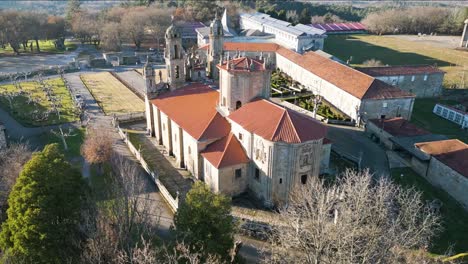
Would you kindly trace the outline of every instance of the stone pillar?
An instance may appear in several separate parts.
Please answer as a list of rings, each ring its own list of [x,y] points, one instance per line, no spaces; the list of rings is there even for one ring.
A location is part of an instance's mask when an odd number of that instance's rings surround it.
[[[7,143],[5,130],[6,130],[3,124],[1,122],[0,125],[0,149],[5,149],[7,147]]]
[[[460,43],[460,47],[464,47],[468,48],[468,20],[467,18],[464,22],[464,28],[462,36]]]

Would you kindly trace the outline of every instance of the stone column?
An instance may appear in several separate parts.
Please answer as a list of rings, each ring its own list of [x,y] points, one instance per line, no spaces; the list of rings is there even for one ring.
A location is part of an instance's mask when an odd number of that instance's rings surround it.
[[[464,28],[460,44],[460,47],[467,47],[468,49],[468,20],[467,18],[464,22]]]
[[[0,124],[0,149],[3,149],[7,147],[7,143],[5,129],[4,125],[1,122]]]

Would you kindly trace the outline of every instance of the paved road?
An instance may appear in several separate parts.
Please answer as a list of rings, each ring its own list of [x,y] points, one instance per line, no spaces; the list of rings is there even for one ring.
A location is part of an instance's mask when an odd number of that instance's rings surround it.
[[[369,168],[373,173],[388,175],[389,173],[387,156],[383,148],[368,138],[362,130],[358,128],[343,126],[328,125],[328,132],[327,137],[332,140],[333,145],[339,149],[356,157],[359,157],[362,151],[362,157],[361,168]]]
[[[86,112],[90,119],[89,126],[96,129],[109,131],[115,139],[114,149],[121,155],[135,162],[137,162],[117,133],[111,124],[112,119],[110,116],[106,116],[97,103],[89,91],[82,82],[79,76],[82,73],[72,73],[70,74],[65,74],[65,79],[69,82],[72,93],[81,95],[86,105]],[[159,221],[158,233],[161,237],[165,237],[169,236],[170,228],[173,222],[173,213],[165,202],[155,184],[150,180],[150,176],[140,168],[140,173],[142,178],[146,183],[146,192],[143,197],[150,200],[150,208],[148,208],[147,213],[152,216],[155,220]],[[84,164],[83,168],[83,172],[87,174],[88,166]]]

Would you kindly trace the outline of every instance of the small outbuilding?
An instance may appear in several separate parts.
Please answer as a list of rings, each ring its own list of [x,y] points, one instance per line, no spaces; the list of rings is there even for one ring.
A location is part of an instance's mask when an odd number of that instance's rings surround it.
[[[445,72],[434,66],[428,65],[405,65],[401,66],[368,67],[359,68],[356,69],[386,83],[397,87],[403,90],[414,94],[418,97],[435,97],[441,95],[442,91],[442,86]]]

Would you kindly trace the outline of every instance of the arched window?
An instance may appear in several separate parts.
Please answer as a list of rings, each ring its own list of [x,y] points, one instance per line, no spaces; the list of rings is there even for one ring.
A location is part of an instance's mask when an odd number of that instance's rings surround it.
[[[178,59],[179,55],[178,57],[178,46],[176,45],[174,45],[174,59]]]
[[[236,104],[236,110],[240,108],[242,105],[243,104],[239,101],[237,101]]]
[[[175,78],[178,79],[179,77],[179,66],[176,66],[175,69]]]

